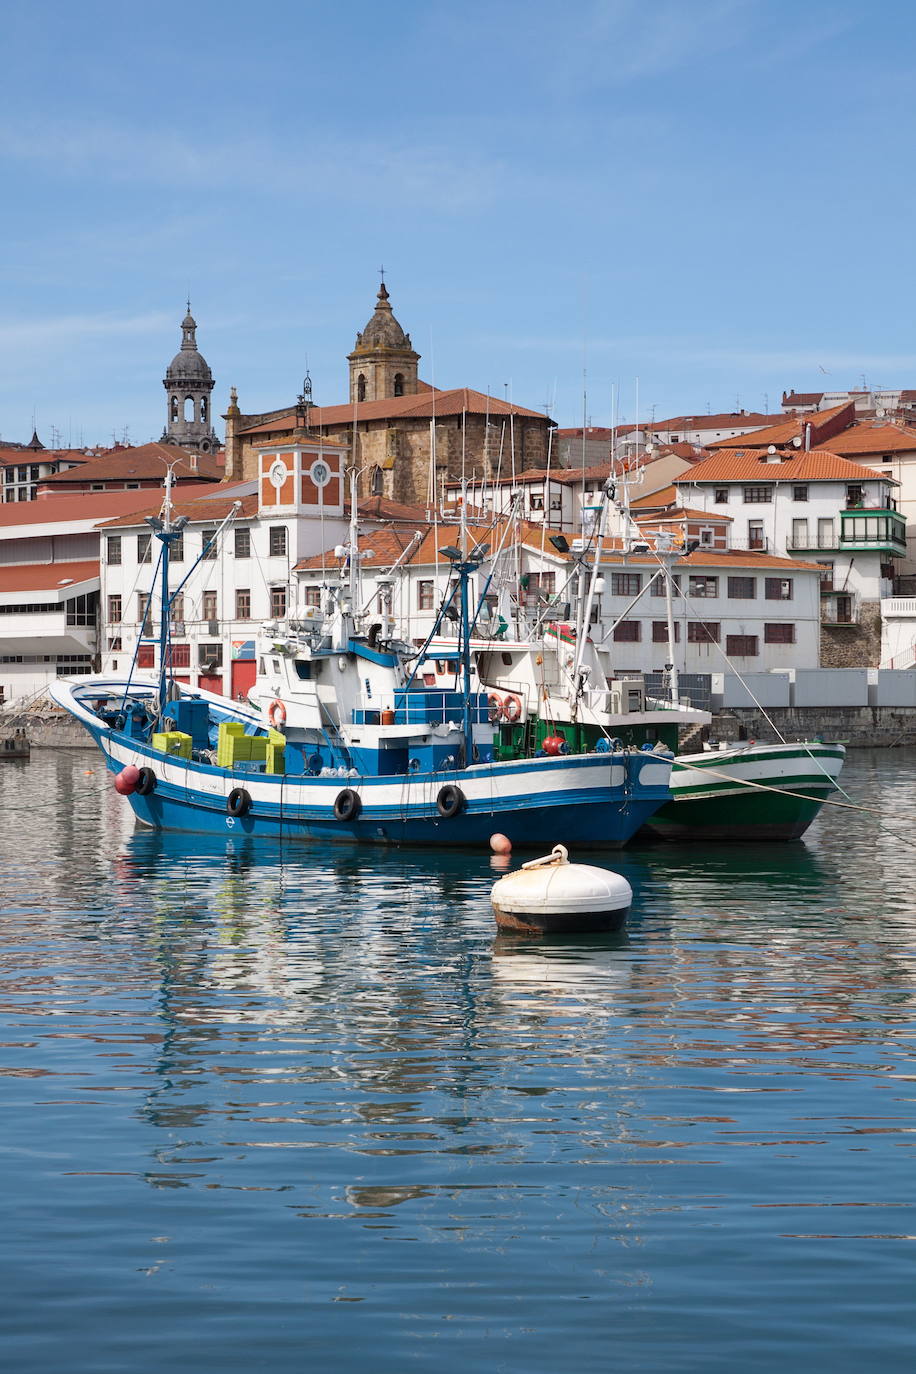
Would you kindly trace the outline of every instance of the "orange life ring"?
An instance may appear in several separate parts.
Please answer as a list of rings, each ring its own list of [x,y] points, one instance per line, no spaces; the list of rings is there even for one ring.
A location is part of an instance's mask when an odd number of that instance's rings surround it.
[[[495,724],[499,720],[502,713],[503,703],[502,699],[495,691],[488,693],[488,719],[491,724]]]
[[[278,699],[272,702],[268,710],[268,718],[272,727],[280,731],[286,722],[287,714],[284,703]]]
[[[517,695],[509,693],[504,699],[502,708],[503,718],[510,723],[515,723],[520,719],[522,712],[522,705],[520,699]]]

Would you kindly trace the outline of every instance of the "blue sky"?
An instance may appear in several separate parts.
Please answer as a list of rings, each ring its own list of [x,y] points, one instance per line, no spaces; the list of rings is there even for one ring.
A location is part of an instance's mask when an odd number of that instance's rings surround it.
[[[608,424],[613,388],[619,388],[621,418],[634,418],[638,377],[641,414],[778,406],[782,388],[835,389],[860,383],[916,386],[912,167],[916,7],[888,0],[867,7],[844,0],[598,0],[400,4],[206,1],[182,8],[39,0],[5,8],[0,140],[4,210],[0,222],[0,436],[27,440],[34,412],[43,441],[103,442],[126,429],[135,444],[159,436],[165,415],[164,370],[176,347],[188,291],[222,412],[234,383],[245,411],[292,403],[308,364],[318,402],[346,399],[346,355],[371,312],[383,262],[395,312],[423,357],[420,374],[440,386],[469,385],[550,411],[561,424],[580,423],[585,389],[590,422]]]

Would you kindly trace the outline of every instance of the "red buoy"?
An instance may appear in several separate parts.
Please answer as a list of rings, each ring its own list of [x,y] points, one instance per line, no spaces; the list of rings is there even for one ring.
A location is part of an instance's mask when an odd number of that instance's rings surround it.
[[[558,735],[545,737],[542,742],[542,747],[545,755],[552,756],[556,756],[565,754],[569,752],[569,747],[565,737]]]
[[[131,765],[126,765],[115,777],[114,784],[117,792],[121,795],[131,795],[136,789],[140,775],[138,767]]]

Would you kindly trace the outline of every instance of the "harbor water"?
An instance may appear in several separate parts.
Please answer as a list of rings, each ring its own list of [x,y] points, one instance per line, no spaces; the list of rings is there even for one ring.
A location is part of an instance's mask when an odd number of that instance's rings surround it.
[[[41,752],[0,769],[0,1078],[3,1244],[0,1250],[0,1350],[10,1374],[271,1371],[592,1371],[910,1371],[916,1361],[914,1294],[916,1095],[916,755],[891,750],[850,754],[842,782],[851,797],[874,811],[826,810],[803,842],[782,846],[640,846],[615,854],[569,854],[622,871],[635,891],[626,935],[544,940],[497,936],[488,896],[495,877],[488,855],[219,842],[138,832],[92,752]]]

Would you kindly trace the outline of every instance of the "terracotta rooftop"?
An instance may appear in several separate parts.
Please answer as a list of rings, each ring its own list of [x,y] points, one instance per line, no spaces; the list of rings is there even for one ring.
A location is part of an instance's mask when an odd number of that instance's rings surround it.
[[[794,405],[815,405],[819,404],[823,397],[824,393],[798,393],[794,392],[788,393],[783,393],[783,405],[790,408]]]
[[[0,528],[14,526],[64,524],[90,521],[97,522],[126,512],[149,508],[151,494],[149,490],[135,489],[129,491],[65,494],[27,502],[0,502]],[[185,486],[182,490],[186,498],[191,488]]]
[[[445,391],[429,389],[414,395],[325,407],[313,406],[309,412],[310,430],[317,430],[324,426],[393,418],[441,418],[460,415],[465,411],[471,414],[488,414],[494,418],[511,415],[536,419],[552,424],[542,412],[528,409],[468,388]],[[288,433],[295,427],[295,408],[291,406],[288,412],[263,423],[241,429],[240,433],[251,435],[262,433]]]
[[[174,476],[180,480],[212,481],[221,480],[225,475],[225,467],[210,454],[193,455],[175,446],[156,443],[114,452],[85,461],[80,467],[42,479],[42,485],[63,488],[69,484],[109,480],[162,480],[168,466],[173,465]]]
[[[662,432],[680,429],[687,430],[693,429],[700,430],[735,428],[747,426],[764,426],[783,418],[782,414],[776,415],[769,415],[753,412],[738,411],[727,413],[691,415],[682,415],[668,419],[656,420],[646,424],[645,428],[652,432]]]
[[[231,512],[237,500],[241,503],[237,518],[250,519],[258,514],[258,497],[256,492],[234,497],[231,493],[222,498],[205,500],[187,500],[187,488],[182,488],[172,504],[173,517],[186,516],[189,523],[210,526],[217,524]],[[146,505],[128,514],[99,522],[99,528],[126,527],[135,527],[143,524],[147,516],[159,516],[162,504],[160,499],[153,505],[149,504],[150,490],[141,493],[146,499]]]
[[[702,520],[705,524],[712,525],[722,523],[733,523],[733,517],[715,512],[695,509],[675,504],[662,510],[656,511],[645,511],[641,513],[634,513],[634,518],[640,523],[648,523],[655,524],[681,521],[685,519],[694,520]]]
[[[89,456],[81,450],[42,450],[37,452],[26,448],[18,449],[0,448],[0,466],[39,464],[65,460],[69,462],[82,464],[90,460]]]
[[[827,431],[832,435],[844,426],[835,424],[844,418],[844,413],[848,411],[848,420],[851,425],[855,417],[854,402],[850,401],[836,407],[809,415],[783,417],[779,422],[740,436],[741,446],[765,448],[771,444],[777,447],[790,444],[797,437],[803,439],[806,425],[811,425],[812,446],[816,446],[820,435]],[[712,450],[738,446],[733,438],[715,441],[707,446]]]
[[[97,559],[67,563],[48,563],[7,565],[0,567],[0,596],[25,592],[57,592],[62,594],[69,588],[99,577],[100,563]]]
[[[774,461],[766,461],[772,456],[756,450],[736,446],[728,449],[718,449],[711,457],[676,480],[679,489],[695,483],[730,482],[751,482],[756,483],[830,481],[860,482],[868,476],[861,466],[828,450],[791,450],[789,456],[775,456]],[[873,479],[897,485],[894,479],[875,475]]]
[[[862,424],[831,437],[829,442],[831,451],[840,455],[863,454],[869,455],[899,452],[916,452],[916,429],[899,425],[883,423],[874,425]]]

